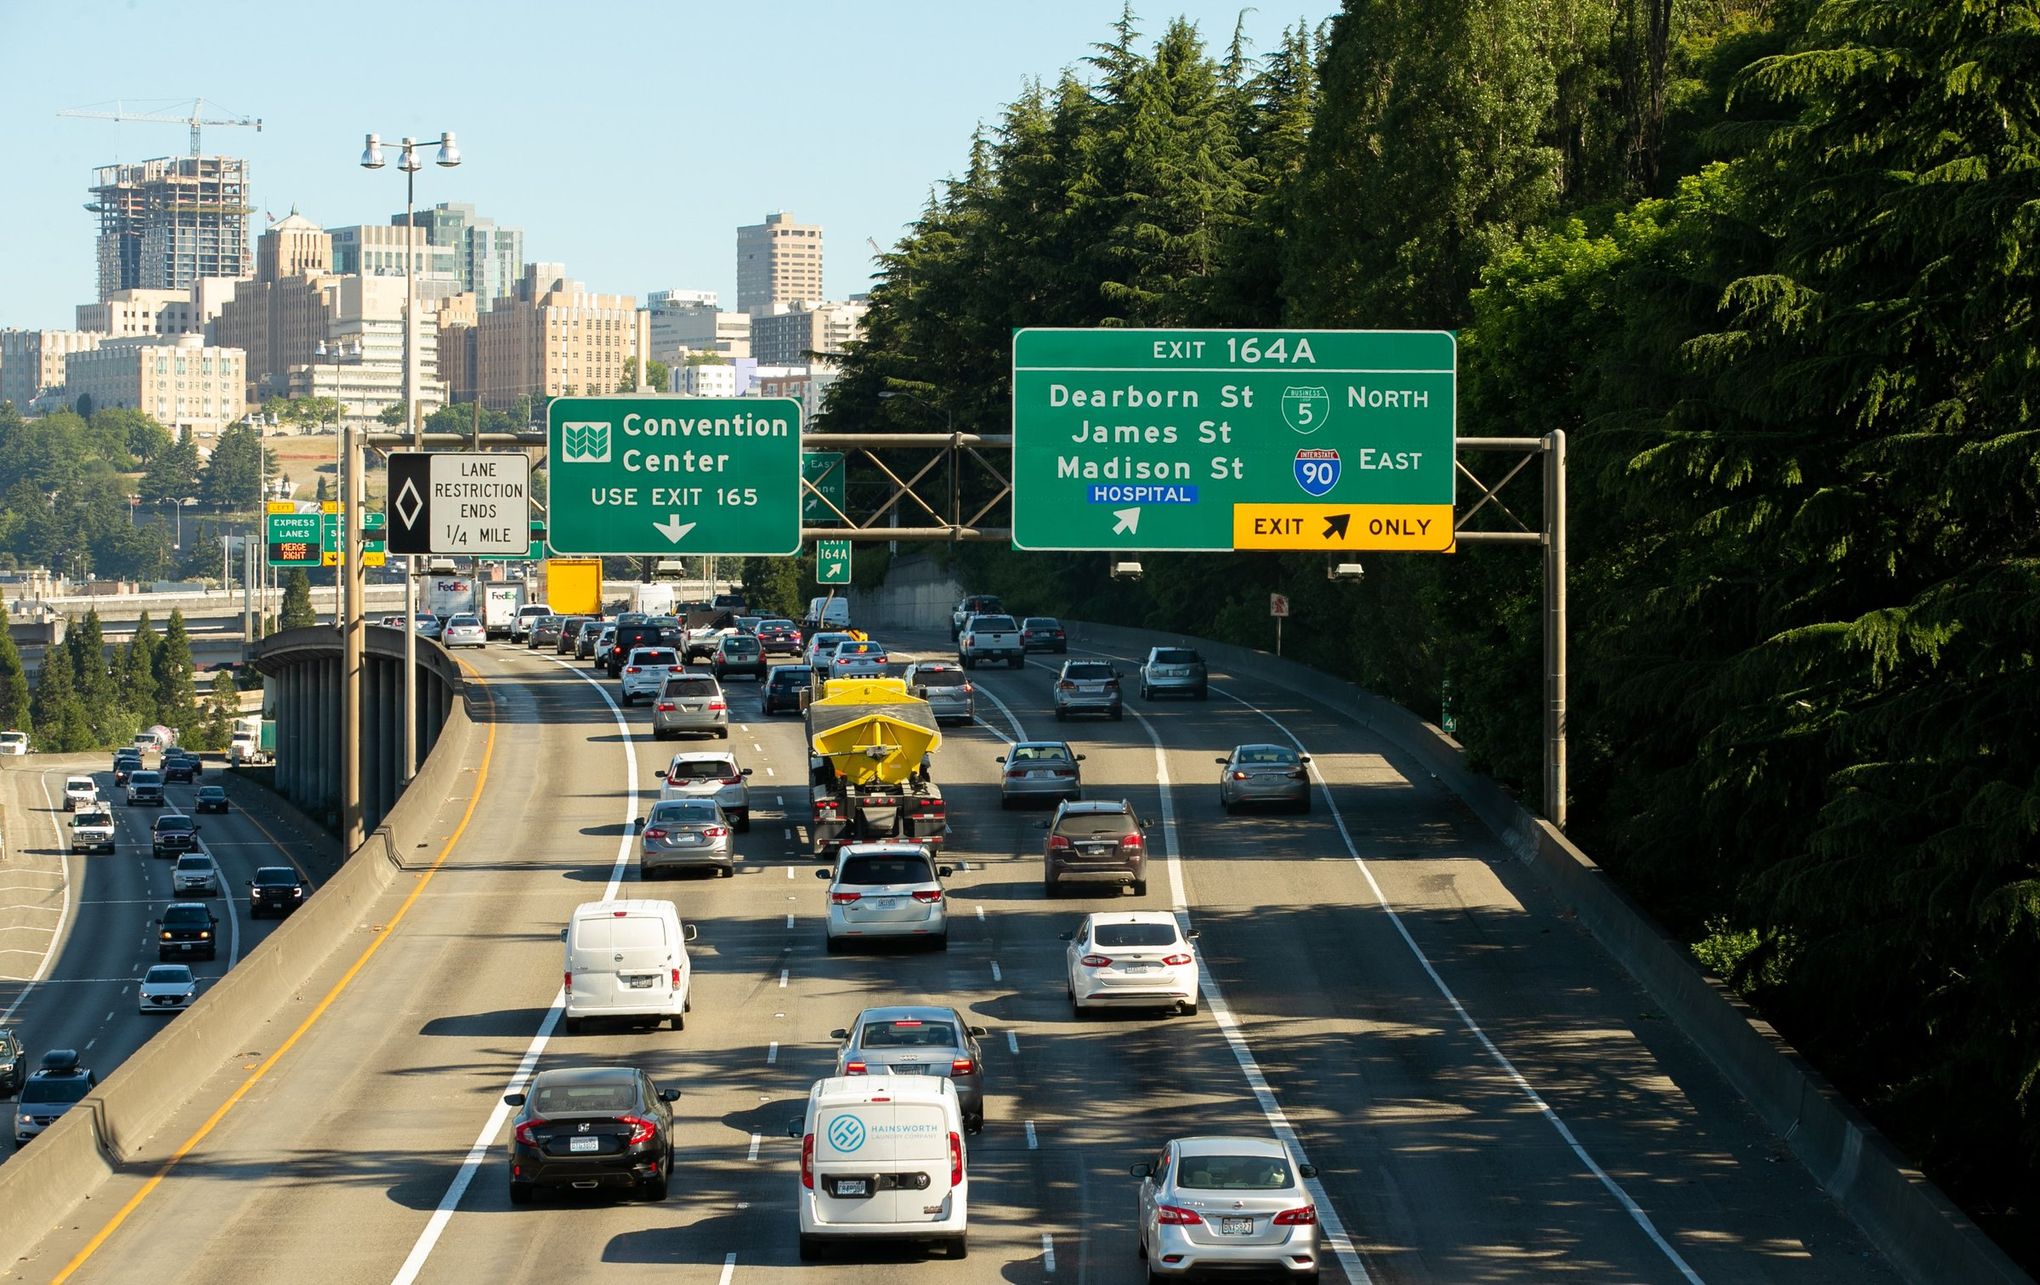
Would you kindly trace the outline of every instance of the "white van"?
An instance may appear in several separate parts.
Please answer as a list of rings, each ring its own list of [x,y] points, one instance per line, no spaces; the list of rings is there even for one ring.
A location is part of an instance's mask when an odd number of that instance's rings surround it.
[[[846,630],[850,623],[850,606],[848,598],[840,596],[811,598],[804,620],[809,627],[809,633],[818,630]]]
[[[814,1259],[830,1239],[903,1238],[942,1242],[954,1258],[967,1257],[968,1176],[963,1115],[949,1077],[878,1074],[826,1078],[815,1082],[800,1126],[799,1251],[802,1260]]]
[[[661,900],[621,900],[586,903],[577,907],[561,935],[565,943],[565,1030],[577,1034],[588,1018],[614,1018],[655,1024],[669,1019],[673,1030],[684,1029],[684,1013],[690,1010],[691,966],[685,943],[696,938],[695,927],[682,924],[672,902]]]

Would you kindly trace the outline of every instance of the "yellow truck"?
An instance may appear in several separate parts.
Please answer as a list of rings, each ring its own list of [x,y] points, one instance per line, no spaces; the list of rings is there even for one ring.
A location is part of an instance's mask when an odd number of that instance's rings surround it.
[[[943,739],[929,703],[908,693],[904,680],[893,678],[825,679],[810,691],[805,713],[811,748],[811,795],[810,836],[816,857],[830,857],[845,843],[900,839],[940,847],[946,832],[946,808],[940,789],[931,780],[932,753]]]
[[[602,564],[600,558],[554,558],[544,561],[544,584],[541,598],[554,614],[561,616],[597,616],[602,614]]]

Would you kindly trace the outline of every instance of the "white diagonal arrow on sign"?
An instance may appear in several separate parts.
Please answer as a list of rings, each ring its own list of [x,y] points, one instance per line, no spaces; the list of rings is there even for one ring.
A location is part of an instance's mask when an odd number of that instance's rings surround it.
[[[1128,533],[1137,534],[1139,519],[1142,510],[1138,507],[1130,507],[1113,511],[1117,521],[1113,529],[1114,534]]]
[[[697,524],[693,522],[682,523],[677,514],[670,514],[666,522],[653,521],[654,527],[670,541],[677,545]]]

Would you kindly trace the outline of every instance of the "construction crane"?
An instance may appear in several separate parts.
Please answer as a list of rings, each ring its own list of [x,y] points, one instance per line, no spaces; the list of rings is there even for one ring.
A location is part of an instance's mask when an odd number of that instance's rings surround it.
[[[140,112],[127,110],[124,100],[114,100],[114,110],[110,112],[85,108],[59,110],[58,116],[110,120],[121,123],[139,122],[184,124],[189,128],[191,156],[202,155],[201,130],[203,126],[251,127],[260,132],[263,123],[260,118],[240,116],[210,118],[204,117],[205,101],[202,97],[191,100],[188,115],[171,112]],[[145,102],[181,102],[184,100],[145,100]]]

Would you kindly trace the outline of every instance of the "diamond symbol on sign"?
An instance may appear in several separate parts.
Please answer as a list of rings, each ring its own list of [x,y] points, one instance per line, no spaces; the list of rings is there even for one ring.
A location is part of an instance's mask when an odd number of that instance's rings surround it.
[[[417,516],[424,506],[422,499],[416,487],[414,478],[406,477],[394,506],[398,515],[406,527],[415,527]]]

